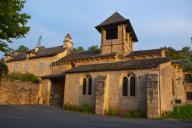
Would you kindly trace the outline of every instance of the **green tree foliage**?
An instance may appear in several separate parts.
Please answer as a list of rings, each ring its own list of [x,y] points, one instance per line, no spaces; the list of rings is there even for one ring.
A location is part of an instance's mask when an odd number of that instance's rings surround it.
[[[83,47],[81,46],[77,47],[79,48],[74,48],[74,51],[77,52],[81,52],[85,51]]]
[[[90,47],[89,46],[88,51],[99,51],[101,49],[96,45],[94,45]]]
[[[174,48],[170,47],[164,47],[163,49],[165,50],[166,56],[170,58],[170,59],[177,60],[181,58],[179,52],[177,52]]]
[[[27,14],[22,12],[22,10],[24,7],[25,1],[23,0],[0,0],[0,51],[6,52],[9,51],[8,44],[12,42],[11,39],[16,39],[20,38],[25,37],[25,35],[30,29],[30,27],[26,26],[27,22],[30,18],[31,17]]]
[[[190,52],[190,47],[183,47],[181,51],[184,52]]]
[[[21,52],[25,52],[29,50],[29,48],[23,45],[20,45],[18,49],[17,49],[14,51]]]
[[[8,72],[8,68],[6,64],[4,62],[0,61],[0,79],[5,76],[7,76]]]

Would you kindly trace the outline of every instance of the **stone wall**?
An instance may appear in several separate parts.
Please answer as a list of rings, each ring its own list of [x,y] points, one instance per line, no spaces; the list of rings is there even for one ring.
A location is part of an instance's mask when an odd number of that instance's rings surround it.
[[[78,106],[80,107],[83,102],[87,102],[93,109],[95,106],[95,93],[96,95],[95,88],[95,79],[99,76],[106,76],[107,78],[106,83],[108,87],[107,91],[104,93],[108,93],[107,96],[108,100],[106,105],[108,110],[111,109],[120,113],[123,113],[132,110],[139,109],[145,112],[146,112],[147,106],[147,100],[146,79],[146,74],[150,73],[153,74],[157,74],[159,73],[158,68],[153,68],[153,69],[133,70],[118,71],[98,72],[83,73],[69,74],[66,75],[64,99],[64,104],[70,104],[74,106]],[[129,73],[131,73],[135,74],[136,78],[136,96],[133,97],[129,96],[122,96],[122,81],[123,77],[127,75]],[[93,82],[93,86],[92,95],[82,95],[82,81],[83,77],[87,74],[91,75]]]
[[[30,82],[16,81],[4,79],[3,78],[0,82],[0,103],[1,105],[8,104],[37,104],[38,102],[38,98],[39,84],[29,83]]]

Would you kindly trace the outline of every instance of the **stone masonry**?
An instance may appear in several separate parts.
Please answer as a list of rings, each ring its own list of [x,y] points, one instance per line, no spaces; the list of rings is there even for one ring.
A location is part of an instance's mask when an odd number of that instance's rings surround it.
[[[95,107],[95,113],[97,114],[104,115],[105,113],[106,107],[106,103],[105,105],[106,101],[104,100],[107,100],[106,95],[106,90],[107,92],[106,85],[106,81],[105,83],[106,77],[107,76],[98,76],[95,80],[95,87],[96,91],[94,92],[96,92],[95,96],[96,94]]]
[[[160,111],[159,96],[159,90],[158,79],[158,75],[156,74],[147,74],[147,79],[146,77],[147,83],[147,117],[150,118],[158,118],[160,115]]]

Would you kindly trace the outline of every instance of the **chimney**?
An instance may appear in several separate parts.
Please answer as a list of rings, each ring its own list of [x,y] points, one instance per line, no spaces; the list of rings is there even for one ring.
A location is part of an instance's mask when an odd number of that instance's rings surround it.
[[[35,54],[39,49],[39,47],[36,47],[35,50]]]
[[[68,34],[66,35],[64,40],[63,42],[64,44],[63,43],[63,48],[68,50],[69,52],[73,50],[73,43],[70,33],[66,33]]]

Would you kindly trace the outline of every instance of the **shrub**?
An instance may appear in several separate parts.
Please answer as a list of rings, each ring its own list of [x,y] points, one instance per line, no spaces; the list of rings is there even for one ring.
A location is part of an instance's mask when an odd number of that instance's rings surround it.
[[[82,112],[90,113],[94,113],[93,112],[89,104],[85,103],[83,103],[80,109]]]
[[[3,62],[0,61],[0,79],[5,76],[7,76],[8,70],[8,69],[7,65]]]
[[[112,116],[117,116],[117,112],[114,110],[110,108],[109,109],[107,113],[107,115]]]
[[[11,73],[8,75],[9,79],[14,80],[18,80],[30,82],[35,83],[39,83],[39,81],[38,77],[33,74],[29,73],[23,73],[25,74],[17,72],[12,72],[14,73]]]
[[[69,104],[65,104],[64,107],[65,110],[77,111],[82,112],[89,113],[93,113],[92,109],[91,108],[87,103],[83,103],[81,107],[79,107]]]
[[[65,110],[78,111],[80,111],[79,107],[74,106],[70,104],[65,104],[64,107]]]
[[[124,114],[123,117],[130,118],[144,118],[144,113],[139,109],[135,109],[137,110],[132,110]]]
[[[187,119],[192,120],[192,105],[187,104],[187,105],[180,106],[177,108],[176,106],[172,111],[166,112],[162,114],[162,118],[166,118],[181,119],[185,119],[183,120]],[[178,113],[178,109],[179,107],[179,115]]]

